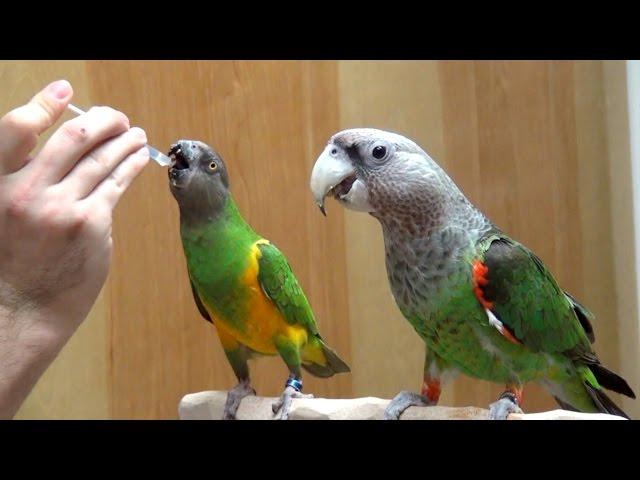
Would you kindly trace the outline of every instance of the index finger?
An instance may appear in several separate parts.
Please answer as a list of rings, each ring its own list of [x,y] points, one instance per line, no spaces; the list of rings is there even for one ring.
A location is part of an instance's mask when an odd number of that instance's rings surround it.
[[[72,86],[65,80],[60,80],[50,84],[32,98],[30,102],[11,111],[0,119],[0,175],[12,173],[20,169],[26,163],[28,154],[34,149],[37,144],[38,136],[52,126],[62,114],[73,94]]]

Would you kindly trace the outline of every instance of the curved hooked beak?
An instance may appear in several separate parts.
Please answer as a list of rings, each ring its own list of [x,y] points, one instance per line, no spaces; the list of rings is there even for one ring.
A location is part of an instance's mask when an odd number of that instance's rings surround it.
[[[323,214],[326,216],[324,201],[329,194],[333,194],[337,199],[341,199],[348,194],[357,178],[355,169],[348,159],[346,155],[340,153],[333,146],[328,145],[324,151],[317,160],[312,171],[310,183],[311,190],[317,205]]]
[[[168,171],[168,175],[171,187],[177,189],[183,188],[189,183],[189,179],[192,173],[191,168],[193,153],[189,147],[191,146],[193,142],[186,140],[180,140],[171,145],[170,149],[167,155],[171,160]]]

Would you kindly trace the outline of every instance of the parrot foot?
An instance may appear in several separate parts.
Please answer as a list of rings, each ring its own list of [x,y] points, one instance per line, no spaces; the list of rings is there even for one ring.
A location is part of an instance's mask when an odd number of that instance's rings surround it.
[[[243,398],[250,395],[256,395],[256,391],[250,385],[249,381],[240,381],[233,389],[228,392],[223,414],[223,420],[235,420],[237,411]]]
[[[489,406],[489,420],[507,420],[509,413],[523,413],[518,403],[517,397],[511,392],[505,392],[498,400]]]
[[[385,410],[384,415],[384,420],[398,420],[404,411],[411,406],[431,406],[436,404],[436,402],[430,400],[424,396],[414,392],[402,391],[394,397]]]
[[[272,408],[274,414],[280,413],[275,418],[281,420],[287,420],[288,418],[293,398],[313,398],[313,394],[304,394],[297,390],[291,386],[287,386],[283,392],[279,400],[273,403]]]

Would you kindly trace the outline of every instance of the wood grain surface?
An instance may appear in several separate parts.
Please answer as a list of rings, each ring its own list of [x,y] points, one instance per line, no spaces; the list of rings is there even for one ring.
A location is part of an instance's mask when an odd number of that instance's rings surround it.
[[[313,204],[308,184],[311,167],[330,135],[341,129],[362,126],[390,129],[414,139],[448,171],[470,199],[504,230],[533,249],[549,267],[563,287],[584,301],[595,312],[596,348],[604,362],[615,370],[637,364],[637,342],[621,350],[623,334],[636,325],[634,288],[626,288],[621,252],[630,234],[616,238],[612,232],[625,230],[615,216],[616,208],[630,208],[630,196],[617,188],[626,179],[611,174],[613,157],[621,166],[627,158],[615,147],[627,137],[610,123],[623,117],[623,101],[611,106],[611,73],[623,63],[594,62],[206,61],[76,61],[72,62],[0,62],[1,111],[17,106],[48,82],[63,76],[73,82],[78,106],[107,104],[124,111],[133,123],[146,129],[150,144],[163,151],[180,138],[199,139],[215,147],[228,164],[233,194],[248,222],[285,252],[315,311],[324,337],[350,364],[354,373],[323,380],[305,376],[305,390],[324,397],[392,396],[402,389],[420,388],[424,345],[398,311],[387,284],[380,227],[373,218],[346,211],[330,200],[326,219]],[[17,418],[177,418],[178,400],[188,392],[231,389],[235,380],[211,325],[201,319],[192,299],[178,233],[178,210],[169,192],[166,170],[151,163],[115,210],[114,259],[107,285],[88,319],[32,392]],[[502,387],[460,377],[443,390],[442,405],[487,407]],[[287,371],[278,357],[252,362],[253,383],[261,395],[274,396],[281,391]],[[525,392],[525,409],[532,412],[556,407],[544,390],[532,385]],[[629,403],[629,413],[640,412],[635,403]],[[638,391],[638,378],[627,378]]]

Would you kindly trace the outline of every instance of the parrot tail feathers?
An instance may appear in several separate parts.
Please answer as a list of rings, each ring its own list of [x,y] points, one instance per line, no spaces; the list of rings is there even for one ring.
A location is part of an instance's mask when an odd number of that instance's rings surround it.
[[[317,357],[316,352],[307,355],[303,352],[303,360],[302,367],[314,376],[324,378],[330,377],[338,373],[346,373],[350,372],[350,367],[338,356],[336,352],[323,342],[322,339],[316,336],[313,341],[307,345],[307,349],[319,350],[320,356],[323,357],[324,362],[313,361],[312,358]],[[310,361],[305,362],[304,357],[308,357]]]
[[[631,418],[605,393],[606,389],[635,398],[635,394],[624,379],[602,366],[595,355],[584,355],[580,356],[580,363],[576,365],[576,369],[568,376],[564,376],[564,369],[556,370],[563,376],[550,379],[551,383],[547,385],[558,403],[563,409],[589,413],[598,412],[622,417],[627,419]]]
[[[597,389],[585,382],[585,387],[588,393],[599,412],[622,417],[630,420],[630,417],[609,398],[601,389]]]
[[[335,373],[348,373],[351,371],[349,366],[337,355],[337,353],[323,342],[321,341],[323,352],[327,361],[327,363],[334,372]]]
[[[589,368],[601,386],[607,389],[634,399],[636,398],[635,394],[626,381],[621,377],[598,363],[589,365]]]
[[[598,362],[592,359],[590,363],[579,368],[582,379],[582,383],[596,410],[600,412],[620,416],[629,419],[631,418],[607,396],[604,391],[605,388],[618,393],[623,393],[635,398],[635,396],[625,380],[607,369]]]

